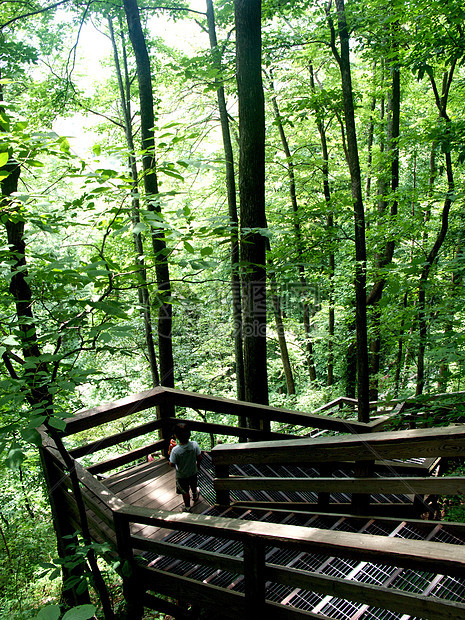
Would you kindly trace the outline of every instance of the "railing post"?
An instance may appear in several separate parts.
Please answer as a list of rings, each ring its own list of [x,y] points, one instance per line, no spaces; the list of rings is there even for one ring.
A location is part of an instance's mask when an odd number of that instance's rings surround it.
[[[318,492],[318,500],[317,504],[318,506],[318,510],[322,511],[326,511],[329,509],[330,499],[330,493],[324,491]],[[332,467],[327,463],[321,463],[320,468],[320,477],[330,477],[333,471]]]
[[[244,540],[243,545],[244,574],[245,592],[245,616],[246,620],[256,620],[265,616],[265,543],[256,537]]]
[[[230,494],[228,489],[223,490],[216,490],[216,501],[218,505],[223,506],[230,506]],[[229,478],[229,465],[214,465],[214,470],[215,478]]]
[[[130,526],[128,516],[114,510],[113,515],[117,545],[117,551],[121,561],[121,567],[120,571],[123,582],[123,592],[126,603],[126,620],[142,620],[144,607],[143,602],[145,591],[143,584],[137,575],[137,567],[134,560],[132,547],[130,539]]]
[[[355,514],[361,514],[368,513],[370,504],[370,494],[366,493],[352,493],[352,508]],[[354,463],[354,476],[359,478],[368,477],[372,477],[374,473],[374,461],[358,461]]]

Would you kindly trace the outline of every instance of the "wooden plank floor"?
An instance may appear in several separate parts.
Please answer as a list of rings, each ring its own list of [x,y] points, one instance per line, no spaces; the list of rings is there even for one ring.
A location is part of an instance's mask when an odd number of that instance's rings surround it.
[[[181,512],[183,505],[182,496],[175,493],[175,470],[169,466],[169,462],[166,458],[162,457],[157,460],[136,466],[110,476],[102,481],[104,485],[111,489],[119,498],[128,504],[140,506],[155,510],[159,509],[177,512]],[[149,527],[135,526],[132,531],[154,538],[161,539],[171,532],[165,529]],[[192,512],[199,514],[210,508],[210,504],[201,497],[192,507]]]

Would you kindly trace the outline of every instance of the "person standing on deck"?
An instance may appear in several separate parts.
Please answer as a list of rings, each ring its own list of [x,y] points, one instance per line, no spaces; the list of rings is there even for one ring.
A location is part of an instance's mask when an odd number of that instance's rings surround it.
[[[199,500],[199,489],[197,485],[197,477],[198,467],[202,458],[202,454],[199,445],[194,441],[190,441],[190,431],[185,422],[178,422],[175,427],[173,434],[177,441],[177,445],[173,447],[169,457],[171,467],[176,467],[176,492],[182,495],[184,503],[183,511],[187,512],[191,512],[189,490],[192,490],[192,498],[194,503]]]

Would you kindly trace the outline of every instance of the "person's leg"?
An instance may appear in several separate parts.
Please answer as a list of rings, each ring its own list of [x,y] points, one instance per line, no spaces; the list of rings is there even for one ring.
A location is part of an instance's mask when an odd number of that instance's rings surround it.
[[[184,503],[184,510],[189,511],[190,509],[190,500],[189,487],[189,483],[188,479],[176,479],[176,489],[177,493],[182,495]]]
[[[190,482],[190,487],[192,491],[192,498],[194,502],[198,501],[199,497],[198,478],[197,474],[193,476]]]

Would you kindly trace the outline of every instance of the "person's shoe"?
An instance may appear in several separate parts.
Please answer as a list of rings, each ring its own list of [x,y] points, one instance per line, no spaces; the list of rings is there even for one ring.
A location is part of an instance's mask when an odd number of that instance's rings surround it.
[[[191,513],[192,511],[191,507],[184,506],[182,509],[182,512],[186,512]]]
[[[196,491],[193,495],[193,501],[196,502],[199,500],[200,490],[198,486],[196,489]]]

